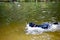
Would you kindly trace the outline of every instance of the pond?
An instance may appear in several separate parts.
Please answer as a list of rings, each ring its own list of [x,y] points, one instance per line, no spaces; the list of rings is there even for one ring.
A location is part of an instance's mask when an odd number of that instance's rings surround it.
[[[0,12],[1,10],[0,15],[0,20],[1,18],[0,23],[0,40],[60,40],[60,32],[59,31],[57,32],[47,32],[37,35],[28,35],[25,33],[25,29],[26,23],[33,22],[37,24],[40,24],[44,22],[55,22],[53,21],[57,22],[56,21],[60,22],[60,15],[59,17],[60,13],[60,3],[54,2],[46,2],[48,3],[44,2],[36,2],[38,3],[34,2],[13,2],[15,3],[11,2],[0,2]]]

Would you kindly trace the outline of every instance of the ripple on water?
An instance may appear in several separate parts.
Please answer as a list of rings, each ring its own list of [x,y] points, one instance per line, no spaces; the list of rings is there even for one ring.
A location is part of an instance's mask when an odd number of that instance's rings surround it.
[[[37,36],[33,36],[32,35],[31,40],[51,40],[51,38],[49,34],[43,34],[41,35]]]

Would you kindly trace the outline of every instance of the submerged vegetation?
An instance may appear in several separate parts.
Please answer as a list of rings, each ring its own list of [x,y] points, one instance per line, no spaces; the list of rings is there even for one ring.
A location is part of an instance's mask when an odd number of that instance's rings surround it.
[[[58,2],[59,3],[55,2],[36,2],[38,3],[34,2],[0,2],[0,20],[1,18],[0,23],[2,24],[6,23],[4,24],[15,23],[20,23],[33,22],[39,23],[40,22],[44,22],[48,21],[49,22],[56,21],[60,21],[60,15],[59,17],[60,13],[60,3]]]

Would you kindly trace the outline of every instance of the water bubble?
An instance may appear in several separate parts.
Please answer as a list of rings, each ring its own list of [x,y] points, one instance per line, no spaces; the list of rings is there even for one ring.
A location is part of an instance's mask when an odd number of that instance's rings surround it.
[[[48,11],[42,11],[44,13]]]
[[[20,6],[19,2],[14,2],[16,6],[20,7],[21,5]]]
[[[20,5],[19,3],[18,7],[22,6]]]

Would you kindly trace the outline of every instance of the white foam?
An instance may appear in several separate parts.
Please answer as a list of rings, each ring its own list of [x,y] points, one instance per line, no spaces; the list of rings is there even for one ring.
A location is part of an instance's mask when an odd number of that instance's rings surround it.
[[[51,24],[53,23],[49,24],[51,26],[47,29],[45,29],[38,27],[30,27],[29,24],[27,24],[26,29],[26,34],[34,34],[32,35],[38,34],[42,34],[44,32],[53,32],[59,30],[60,30],[60,24]]]

